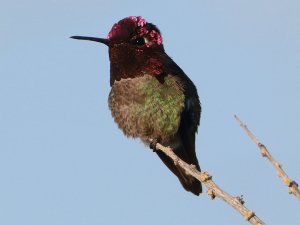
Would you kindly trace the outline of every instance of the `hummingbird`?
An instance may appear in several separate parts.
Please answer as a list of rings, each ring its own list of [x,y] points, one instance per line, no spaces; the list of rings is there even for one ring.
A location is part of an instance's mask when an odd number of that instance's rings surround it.
[[[112,116],[119,127],[127,137],[140,138],[144,143],[149,144],[163,162],[178,178],[184,188],[188,191],[198,196],[202,191],[202,187],[200,181],[189,175],[187,175],[183,169],[177,167],[171,159],[161,151],[155,151],[157,141],[163,145],[171,147],[176,155],[188,164],[193,164],[200,172],[200,167],[197,158],[195,148],[195,136],[200,123],[201,105],[195,85],[179,66],[168,56],[164,49],[162,36],[160,30],[153,24],[148,22],[140,16],[129,16],[114,24],[108,34],[107,38],[102,38],[78,36],[72,36],[73,39],[86,40],[98,42],[108,46],[110,63],[110,82],[111,90],[108,99],[108,103]]]

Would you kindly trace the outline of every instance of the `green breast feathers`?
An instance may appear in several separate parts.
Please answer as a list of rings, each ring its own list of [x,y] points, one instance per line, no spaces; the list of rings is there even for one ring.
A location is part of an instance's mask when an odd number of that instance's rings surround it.
[[[149,75],[145,75],[142,77],[123,79],[114,82],[109,97],[109,106],[115,121],[123,131],[125,135],[133,137],[140,137],[146,140],[150,138],[167,139],[175,135],[179,128],[180,122],[180,116],[184,106],[184,96],[183,89],[176,77],[169,75],[165,76],[164,82],[160,82],[154,77]]]

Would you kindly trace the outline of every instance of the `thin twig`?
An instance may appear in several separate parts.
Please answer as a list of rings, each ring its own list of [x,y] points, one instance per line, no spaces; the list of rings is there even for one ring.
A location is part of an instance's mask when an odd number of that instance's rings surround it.
[[[254,225],[264,225],[265,223],[256,216],[253,211],[250,210],[243,205],[245,203],[241,197],[234,197],[230,195],[224,191],[217,185],[213,182],[211,174],[210,176],[207,172],[199,172],[194,165],[190,165],[185,162],[178,157],[173,151],[170,147],[166,147],[157,142],[156,149],[161,151],[173,160],[174,164],[185,170],[186,174],[190,175],[203,183],[207,189],[207,194],[213,199],[216,197],[218,197],[224,201],[236,210],[249,222]]]
[[[289,187],[288,190],[289,193],[295,195],[300,201],[300,193],[298,188],[298,184],[294,181],[289,178],[282,168],[282,167],[272,156],[267,149],[253,134],[247,127],[239,118],[239,117],[235,115],[235,118],[241,127],[246,131],[248,135],[257,145],[261,152],[263,157],[266,157],[273,165],[277,171],[279,176],[285,185]]]

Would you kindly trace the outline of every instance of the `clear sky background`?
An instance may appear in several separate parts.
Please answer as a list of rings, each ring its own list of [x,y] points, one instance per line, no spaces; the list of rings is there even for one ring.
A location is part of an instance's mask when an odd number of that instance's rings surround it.
[[[70,0],[36,1],[12,1],[1,2],[0,17],[0,225],[151,225],[248,224],[240,215],[220,200],[212,200],[205,194],[198,197],[184,191],[177,179],[163,164],[154,153],[143,146],[140,141],[125,138],[112,119],[107,104],[109,89],[109,61],[106,45],[73,40],[68,36],[79,35],[105,37],[114,23],[129,15],[141,15],[148,21],[157,25],[162,32],[166,51],[194,82],[198,89],[203,109],[200,128],[197,138],[197,152],[201,168],[211,173],[216,183],[232,195],[243,195],[247,206],[267,223],[273,225],[300,224],[300,205],[298,200],[289,194],[271,166],[260,154],[258,149],[234,120],[233,115],[237,114],[269,149],[275,158],[279,160],[290,177],[300,182],[299,150],[300,104],[300,1],[263,0],[137,1],[74,1]]]

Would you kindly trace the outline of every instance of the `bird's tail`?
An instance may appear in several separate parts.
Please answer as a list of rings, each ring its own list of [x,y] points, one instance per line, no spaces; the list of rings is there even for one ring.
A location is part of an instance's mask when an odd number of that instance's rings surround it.
[[[202,186],[200,181],[191,176],[186,174],[185,171],[178,166],[174,164],[173,160],[166,155],[162,152],[160,151],[155,152],[157,153],[160,158],[164,163],[178,178],[182,185],[185,189],[186,190],[198,196],[202,191]],[[192,157],[188,155],[183,146],[179,146],[181,147],[173,149],[174,151],[177,156],[186,162],[186,163],[195,165],[198,170],[201,171],[196,156]]]

